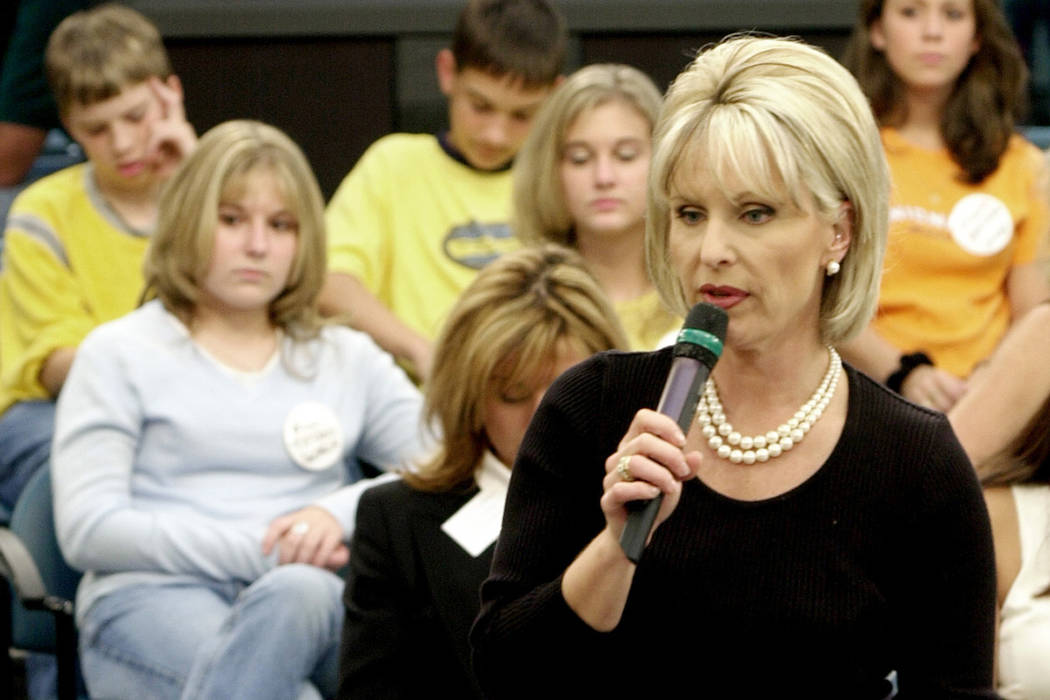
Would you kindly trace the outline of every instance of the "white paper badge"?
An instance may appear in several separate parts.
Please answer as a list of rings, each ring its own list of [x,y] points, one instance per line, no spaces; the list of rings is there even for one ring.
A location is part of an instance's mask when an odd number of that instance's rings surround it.
[[[486,453],[483,459],[482,468],[476,476],[480,491],[442,524],[442,530],[472,556],[476,557],[486,550],[498,537],[502,522],[506,494],[510,471],[490,453]]]
[[[955,204],[948,218],[948,228],[957,244],[969,253],[979,256],[989,256],[1001,252],[1009,243],[1013,234],[1013,221],[1006,205],[1000,199],[988,194],[978,193],[965,196]]]
[[[286,448],[293,461],[299,466],[307,470],[318,471],[330,468],[339,460],[344,448],[344,438],[338,418],[332,409],[325,405],[317,402],[304,402],[294,407],[289,413],[285,421],[283,435]]]

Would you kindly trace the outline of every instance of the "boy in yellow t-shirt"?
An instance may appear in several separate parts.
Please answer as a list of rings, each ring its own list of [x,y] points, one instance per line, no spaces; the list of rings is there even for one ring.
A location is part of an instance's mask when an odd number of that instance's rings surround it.
[[[31,185],[12,204],[5,232],[0,294],[0,504],[11,509],[28,478],[49,459],[55,395],[59,394],[81,339],[98,324],[125,314],[135,307],[142,288],[141,263],[156,214],[159,189],[181,159],[195,146],[196,137],[183,112],[181,85],[173,72],[157,29],[140,13],[122,6],[104,5],[66,17],[51,35],[45,57],[46,69],[64,127],[83,149],[89,161],[58,172]]]
[[[543,0],[470,0],[459,17],[451,47],[437,53],[436,70],[439,83],[449,102],[449,131],[438,135],[392,134],[373,144],[339,187],[328,206],[329,275],[320,300],[326,313],[347,315],[351,325],[369,333],[379,345],[411,367],[422,378],[428,371],[432,340],[451,305],[481,267],[517,244],[508,227],[510,204],[510,163],[528,132],[532,119],[561,74],[566,44],[564,20]]]

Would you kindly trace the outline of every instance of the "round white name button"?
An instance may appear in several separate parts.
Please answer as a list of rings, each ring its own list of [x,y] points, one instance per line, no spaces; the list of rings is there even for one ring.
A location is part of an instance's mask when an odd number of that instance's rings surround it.
[[[344,438],[338,418],[333,410],[326,405],[316,402],[304,402],[294,407],[289,413],[284,424],[284,443],[289,454],[297,465],[307,470],[318,471],[330,468],[339,460],[344,448]]]

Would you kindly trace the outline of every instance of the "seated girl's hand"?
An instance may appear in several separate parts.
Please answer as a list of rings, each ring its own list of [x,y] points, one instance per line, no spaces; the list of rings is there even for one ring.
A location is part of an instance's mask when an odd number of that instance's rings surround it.
[[[967,382],[940,368],[930,365],[919,365],[905,379],[901,387],[901,394],[915,403],[942,412],[948,412],[962,396],[966,392]]]
[[[279,564],[304,563],[336,571],[349,561],[349,550],[342,541],[343,535],[341,524],[326,509],[316,506],[308,506],[301,510],[278,517],[272,521],[263,539],[262,548],[264,555],[268,555],[277,547]]]
[[[601,506],[612,534],[620,538],[627,515],[625,504],[631,501],[652,499],[662,492],[664,496],[653,530],[666,519],[677,505],[681,491],[681,481],[692,478],[700,467],[701,457],[699,452],[682,453],[685,438],[675,421],[669,417],[649,409],[641,409],[635,416],[616,452],[607,459],[605,465],[607,474],[603,481],[604,491]]]

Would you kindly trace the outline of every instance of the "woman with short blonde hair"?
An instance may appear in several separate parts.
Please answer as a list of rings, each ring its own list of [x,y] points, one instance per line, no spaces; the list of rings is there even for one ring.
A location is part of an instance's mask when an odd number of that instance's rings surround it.
[[[684,334],[720,358],[699,390],[694,419],[657,413],[675,354],[669,347],[652,353],[601,354],[571,369],[552,386],[523,440],[506,500],[503,526],[472,638],[477,679],[489,697],[654,697],[692,687],[704,697],[888,698],[898,684],[901,697],[993,697],[994,563],[988,519],[975,475],[945,416],[915,407],[844,363],[832,345],[863,328],[873,307],[868,299],[878,278],[889,182],[876,125],[856,82],[835,59],[796,40],[736,36],[702,51],[671,85],[657,127],[649,193],[649,264],[662,294],[679,309],[701,306],[698,315],[728,319],[723,339],[716,324]],[[632,536],[627,524],[650,505],[655,519]],[[685,392],[682,382],[672,382],[666,392]]]
[[[674,213],[668,196],[676,170],[704,156],[713,165],[713,183],[725,183],[730,177],[745,182],[753,193],[772,199],[787,196],[793,205],[804,205],[810,196],[820,218],[831,224],[848,217],[852,229],[851,242],[836,275],[825,278],[821,296],[820,337],[832,345],[856,336],[874,312],[886,238],[887,207],[885,183],[888,175],[879,140],[871,138],[869,105],[858,92],[831,90],[822,78],[784,80],[785,69],[772,61],[738,66],[724,65],[725,75],[714,71],[682,73],[669,93],[657,134],[649,179],[646,249],[650,275],[667,305],[684,316],[690,290],[684,289],[669,263],[668,234]],[[797,71],[819,75],[828,60],[822,53],[797,52]],[[710,57],[721,57],[730,58],[724,51]]]

